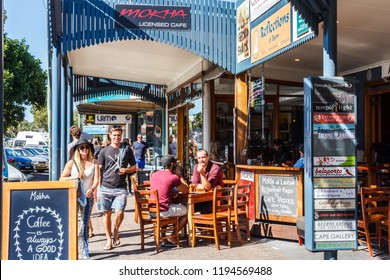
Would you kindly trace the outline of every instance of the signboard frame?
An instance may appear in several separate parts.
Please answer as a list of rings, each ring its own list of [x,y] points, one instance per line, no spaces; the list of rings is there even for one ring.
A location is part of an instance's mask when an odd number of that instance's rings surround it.
[[[56,200],[55,204],[63,203],[68,209],[68,217],[67,221],[62,221],[64,224],[63,229],[67,230],[68,242],[68,247],[63,249],[67,250],[68,260],[78,260],[77,247],[77,187],[76,182],[70,181],[52,181],[48,182],[31,182],[3,183],[3,188],[2,223],[2,260],[8,260],[10,255],[10,234],[9,234],[12,221],[11,212],[12,203],[16,202],[11,200],[13,196],[12,192],[20,193],[25,192],[34,191],[38,193],[46,191],[55,191],[62,190],[66,191],[69,199],[60,201]]]
[[[304,104],[306,117],[304,123],[306,139],[305,146],[305,248],[311,251],[357,250],[357,239],[357,160],[356,139],[355,135],[357,114],[357,105],[355,89],[356,80],[350,78],[313,76],[304,79]],[[325,140],[318,138],[318,132],[321,125],[328,134]],[[340,137],[340,126],[346,131],[345,137]],[[319,113],[325,116],[326,122],[318,121],[324,119],[318,117]],[[315,227],[322,222],[328,227]],[[334,143],[333,148],[329,148],[328,142]],[[336,106],[329,106],[329,104],[336,104]],[[344,187],[343,180],[347,183]],[[325,221],[331,219],[335,221]]]

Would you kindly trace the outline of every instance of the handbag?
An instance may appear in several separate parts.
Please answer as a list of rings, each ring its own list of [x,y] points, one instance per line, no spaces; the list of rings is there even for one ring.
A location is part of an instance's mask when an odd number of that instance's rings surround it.
[[[82,180],[79,178],[77,178],[77,202],[78,202],[80,206],[85,207],[87,203]],[[74,163],[77,170],[77,172],[80,173],[80,171],[77,165],[73,159],[73,165]]]

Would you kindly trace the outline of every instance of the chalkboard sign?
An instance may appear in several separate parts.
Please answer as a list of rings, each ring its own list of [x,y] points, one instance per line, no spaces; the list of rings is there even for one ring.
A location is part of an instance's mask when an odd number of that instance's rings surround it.
[[[278,216],[297,217],[298,207],[297,198],[298,180],[297,176],[266,175],[265,175],[259,175],[259,183],[258,185],[260,189],[259,194],[259,207],[261,215],[266,219],[272,219],[272,216]]]
[[[77,238],[76,230],[77,226],[76,207],[76,187],[74,182],[26,182],[22,183],[4,183],[3,224],[2,234],[3,238],[2,243],[2,259],[21,260],[60,260],[77,259]]]

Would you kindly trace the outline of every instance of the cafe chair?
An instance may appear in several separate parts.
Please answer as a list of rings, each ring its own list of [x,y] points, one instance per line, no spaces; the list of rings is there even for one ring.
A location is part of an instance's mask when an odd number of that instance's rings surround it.
[[[223,181],[224,185],[224,187],[233,187],[237,184],[237,180],[228,180],[224,179]]]
[[[208,214],[194,214],[192,217],[192,247],[195,247],[197,238],[208,239],[214,239],[215,245],[217,250],[221,249],[220,248],[219,241],[219,236],[223,235],[227,236],[228,244],[229,248],[231,245],[231,233],[230,229],[231,217],[231,211],[233,204],[233,187],[224,187],[222,188],[218,187],[213,189],[213,209],[212,213]],[[226,215],[222,213],[226,211],[228,214]]]
[[[237,237],[240,244],[243,242],[241,234],[242,230],[244,230],[246,235],[246,241],[250,241],[249,215],[249,200],[250,196],[251,184],[250,184],[238,185],[234,188],[234,197],[232,221],[231,221],[236,231]]]
[[[178,217],[174,217],[164,218],[160,217],[160,214],[158,192],[157,190],[136,190],[135,193],[136,205],[140,227],[141,237],[141,249],[144,251],[145,239],[153,236],[157,253],[160,249],[160,244],[162,241],[175,240],[176,247],[180,246],[179,242],[178,229]]]
[[[390,190],[389,188],[378,187],[376,188],[361,188],[360,191],[361,218],[358,218],[358,238],[361,243],[367,244],[368,250],[371,257],[373,256],[373,252],[372,241],[377,240],[378,244],[379,250],[381,249],[381,242],[385,236],[382,236],[381,226],[386,224],[389,218],[389,212]]]
[[[234,185],[233,190],[233,207],[231,211],[231,224],[232,228],[236,231],[237,239],[240,245],[243,243],[241,232],[243,229],[245,232],[247,241],[250,241],[249,215],[249,201],[251,185],[249,182],[249,184],[239,185]],[[221,215],[228,215],[227,211],[221,213]]]
[[[138,190],[149,190],[150,188],[150,183],[148,182],[146,182],[143,184],[138,185],[135,179],[136,178],[131,177],[133,189],[134,193],[135,192]],[[138,223],[138,215],[137,208],[135,208],[134,219],[135,222]]]

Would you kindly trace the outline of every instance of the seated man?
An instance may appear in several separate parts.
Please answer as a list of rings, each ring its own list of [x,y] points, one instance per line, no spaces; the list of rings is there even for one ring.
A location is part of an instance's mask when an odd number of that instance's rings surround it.
[[[187,183],[183,178],[176,174],[176,159],[171,155],[167,155],[161,158],[161,162],[164,169],[156,172],[152,175],[150,183],[150,190],[157,190],[158,192],[160,207],[160,217],[166,217],[179,216],[179,231],[186,225],[187,221],[187,209],[185,205],[179,204],[173,204],[173,198],[177,196],[179,192],[186,194],[189,192]]]
[[[210,161],[208,153],[206,150],[197,150],[197,156],[198,164],[194,168],[192,179],[192,183],[196,191],[208,191],[212,190],[218,186],[224,187],[223,179],[224,175],[222,170],[220,166]],[[195,212],[199,211],[203,214],[210,213],[212,212],[212,202],[204,202],[202,203],[195,204]]]

